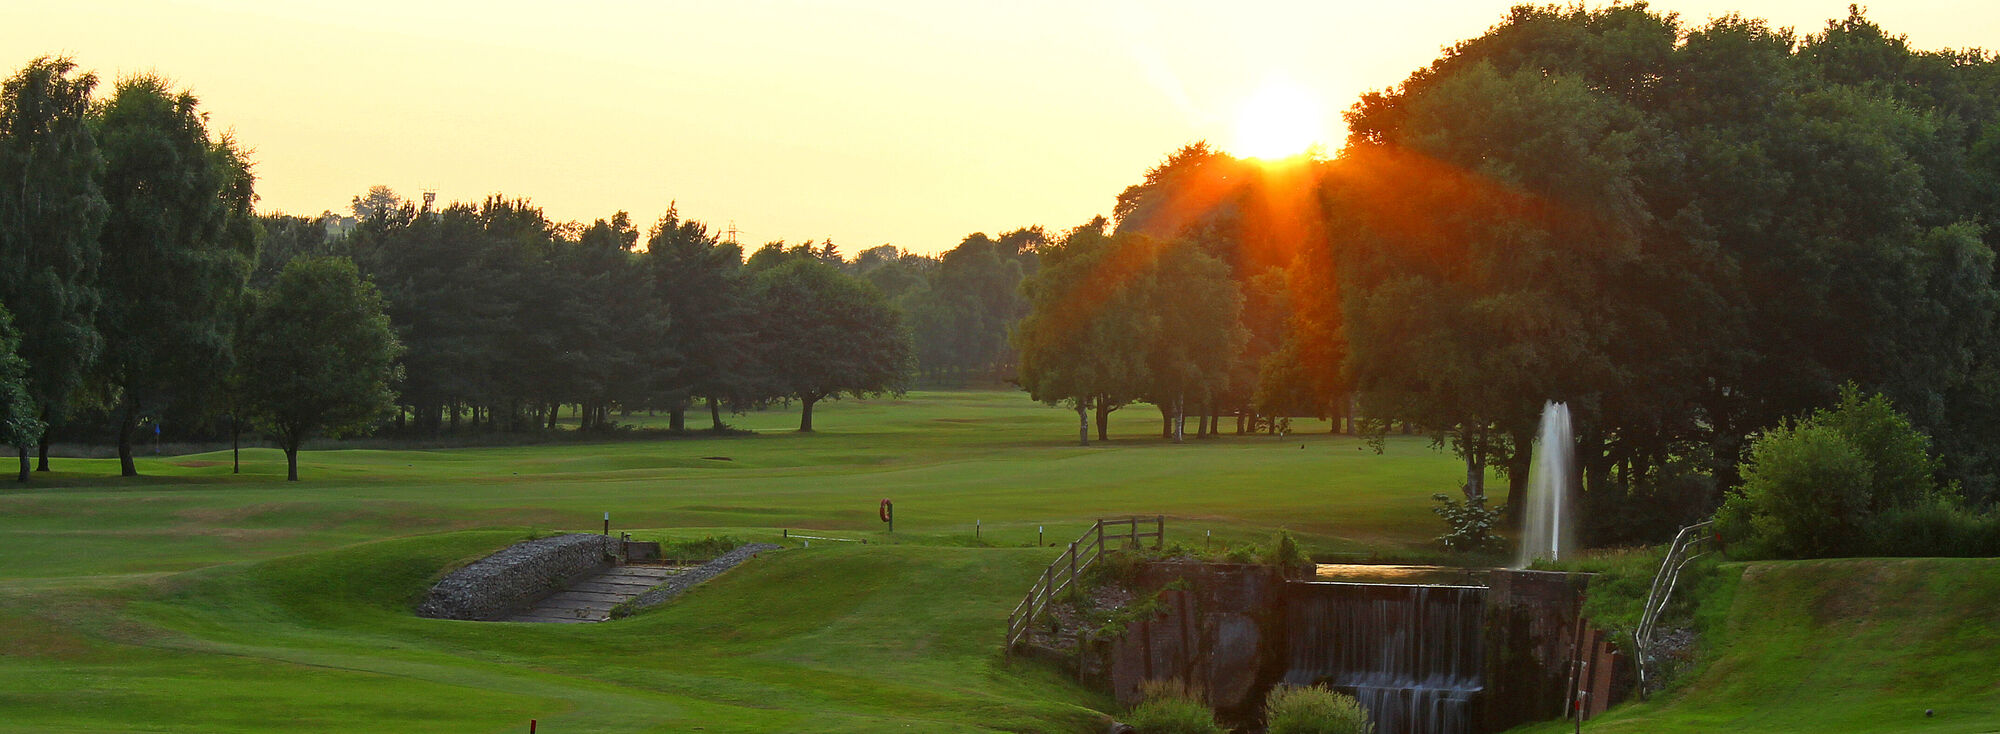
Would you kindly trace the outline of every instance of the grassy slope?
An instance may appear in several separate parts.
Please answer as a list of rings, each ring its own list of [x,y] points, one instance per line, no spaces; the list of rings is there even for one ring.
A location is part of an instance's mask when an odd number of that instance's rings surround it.
[[[1836,560],[1725,565],[1723,586],[1705,611],[1706,660],[1689,680],[1655,701],[1621,707],[1584,728],[1601,732],[1901,732],[2000,732],[2000,559],[1840,559]],[[1559,725],[1546,725],[1536,731],[1567,731]],[[1936,717],[1925,718],[1924,709],[1935,709]]]
[[[550,731],[1077,731],[1108,703],[1035,665],[1008,666],[996,652],[1005,614],[1054,551],[1026,546],[1044,524],[1050,541],[1072,537],[1094,516],[1134,511],[1167,513],[1176,538],[1262,539],[1281,524],[1303,532],[1322,550],[1419,550],[1434,531],[1427,496],[1454,480],[1456,465],[1415,440],[1392,441],[1384,457],[1332,436],[1231,438],[1172,447],[1142,435],[1156,424],[1135,411],[1117,427],[1125,439],[1086,450],[1066,444],[1069,415],[1006,393],[939,393],[831,406],[814,437],[786,433],[792,414],[756,414],[741,421],[768,433],[749,437],[438,451],[349,451],[306,454],[303,484],[283,484],[276,452],[249,452],[245,476],[228,475],[225,454],[141,460],[148,478],[118,479],[111,461],[58,460],[59,474],[0,493],[0,731],[266,731],[285,727],[363,731],[517,731],[531,717]],[[695,537],[715,532],[772,540],[781,526],[878,541],[866,546],[822,542],[755,561],[664,609],[611,624],[583,626],[477,624],[415,619],[406,611],[438,570],[522,538],[524,527],[593,529],[604,510],[643,537]],[[882,495],[898,500],[897,534],[885,537],[873,513]],[[971,520],[985,521],[987,548],[970,541]]]

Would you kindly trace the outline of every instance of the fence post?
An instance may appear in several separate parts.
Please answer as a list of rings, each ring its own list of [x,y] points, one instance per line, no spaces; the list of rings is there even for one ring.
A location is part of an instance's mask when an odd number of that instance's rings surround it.
[[[1077,583],[1077,543],[1073,541],[1069,544],[1070,583],[1074,588]]]
[[[1156,516],[1156,536],[1155,549],[1163,548],[1164,539],[1164,516]]]

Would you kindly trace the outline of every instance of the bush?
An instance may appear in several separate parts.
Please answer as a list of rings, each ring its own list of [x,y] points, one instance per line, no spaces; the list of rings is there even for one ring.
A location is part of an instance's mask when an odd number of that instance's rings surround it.
[[[1367,713],[1353,697],[1318,686],[1306,687],[1281,685],[1272,689],[1266,698],[1265,711],[1269,734],[1372,734],[1374,729]]]
[[[1832,429],[1850,442],[1871,469],[1868,511],[1875,512],[1915,504],[1934,494],[1939,463],[1930,453],[1930,437],[1914,428],[1907,417],[1896,411],[1887,398],[1878,394],[1863,399],[1856,385],[1849,383],[1841,389],[1839,402],[1833,411],[1817,411],[1808,422]]]
[[[1754,439],[1742,467],[1744,482],[1740,494],[1729,499],[1717,513],[1718,531],[1734,545],[1730,552],[1740,557],[1810,558],[1873,552],[1911,555],[1913,545],[1927,548],[1978,547],[1981,530],[1979,517],[1956,509],[1955,487],[1940,490],[1935,479],[1939,464],[1929,451],[1931,441],[1880,395],[1864,398],[1852,384],[1844,387],[1835,409],[1818,411],[1795,424],[1783,424]]]
[[[1310,564],[1311,561],[1288,531],[1281,530],[1272,550],[1264,557],[1263,562],[1267,565],[1275,566],[1284,574],[1289,575],[1296,569]]]
[[[1463,552],[1498,549],[1504,541],[1492,531],[1497,525],[1505,506],[1487,508],[1483,497],[1463,503],[1443,493],[1432,495],[1439,505],[1432,510],[1447,523],[1449,533],[1435,538],[1452,551]]]
[[[1754,439],[1745,467],[1742,493],[1728,499],[1718,513],[1718,529],[1731,544],[1732,555],[1741,557],[1808,558],[1854,554],[1867,513],[1873,474],[1864,455],[1834,429],[1805,422],[1795,426],[1781,426]]]
[[[1143,688],[1145,699],[1128,713],[1126,721],[1141,734],[1226,734],[1226,730],[1216,723],[1212,712],[1195,692],[1176,682],[1148,682]]]
[[[1897,508],[1884,513],[1870,525],[1872,543],[1869,551],[1872,555],[1914,557],[1981,557],[2000,556],[2000,513],[1990,511],[1982,513],[1965,508],[1954,496],[1940,494],[1905,507]]]

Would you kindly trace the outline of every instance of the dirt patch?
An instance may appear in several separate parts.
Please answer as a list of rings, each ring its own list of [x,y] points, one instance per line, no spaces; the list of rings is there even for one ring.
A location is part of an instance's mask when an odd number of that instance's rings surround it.
[[[1047,619],[1037,619],[1026,638],[1030,644],[1060,651],[1067,654],[1077,652],[1083,638],[1094,633],[1101,620],[1110,617],[1135,601],[1137,595],[1122,584],[1110,583],[1093,588],[1082,600],[1064,600],[1050,604],[1047,608]]]

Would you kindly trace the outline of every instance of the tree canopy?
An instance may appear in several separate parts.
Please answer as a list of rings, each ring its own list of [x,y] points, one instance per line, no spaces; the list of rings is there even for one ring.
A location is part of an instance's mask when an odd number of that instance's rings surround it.
[[[241,400],[256,423],[273,432],[287,456],[287,479],[298,481],[297,455],[304,440],[317,435],[343,436],[371,429],[393,406],[394,359],[401,351],[377,290],[362,278],[350,259],[334,257],[298,257],[287,264],[269,289],[258,294],[239,346]]]

